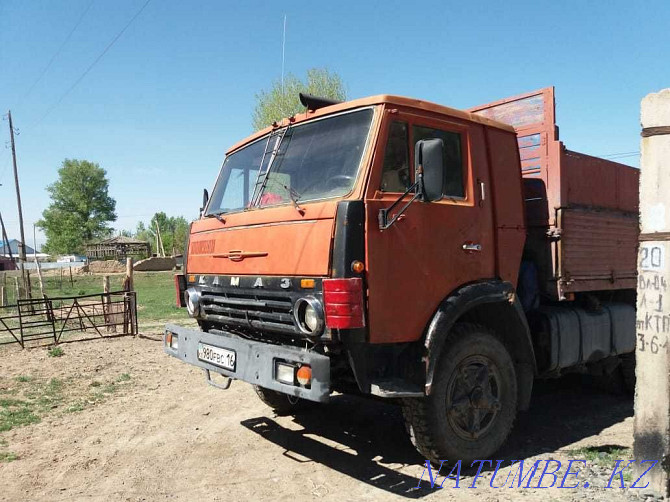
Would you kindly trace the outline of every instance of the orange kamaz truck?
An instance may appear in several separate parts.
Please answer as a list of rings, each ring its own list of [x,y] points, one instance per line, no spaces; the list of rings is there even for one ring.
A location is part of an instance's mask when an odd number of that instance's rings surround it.
[[[554,377],[568,371],[589,372],[606,381],[634,385],[636,250],[638,235],[638,171],[634,168],[568,150],[558,138],[553,88],[548,88],[463,111],[415,99],[383,95],[339,103],[302,94],[305,112],[289,117],[239,142],[228,151],[210,197],[206,190],[201,217],[192,223],[182,275],[176,275],[177,302],[198,322],[199,330],[166,325],[163,348],[170,355],[203,369],[209,383],[226,389],[234,379],[253,384],[260,399],[279,413],[297,413],[301,408],[327,402],[333,392],[373,396],[400,402],[411,439],[421,454],[432,461],[489,458],[505,442],[519,410],[528,408],[534,379]]]

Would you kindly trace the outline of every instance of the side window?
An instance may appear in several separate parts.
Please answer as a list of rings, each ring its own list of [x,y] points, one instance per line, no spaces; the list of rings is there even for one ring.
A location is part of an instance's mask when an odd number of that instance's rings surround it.
[[[380,190],[386,192],[404,192],[411,186],[409,164],[409,153],[408,149],[409,143],[407,122],[394,122],[390,123],[384,158]]]
[[[417,126],[413,126],[413,140],[415,144],[421,139],[439,138],[443,140],[444,148],[443,156],[444,162],[443,195],[449,197],[465,198],[465,192],[463,178],[463,171],[461,139],[461,134],[427,127]]]

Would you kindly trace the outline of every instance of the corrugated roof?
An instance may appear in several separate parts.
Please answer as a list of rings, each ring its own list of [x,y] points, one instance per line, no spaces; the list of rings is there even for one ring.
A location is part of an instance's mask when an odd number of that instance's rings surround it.
[[[14,256],[18,256],[19,252],[19,243],[21,242],[15,239],[11,239],[9,242],[9,248]],[[9,251],[6,249],[4,241],[0,241],[0,254],[9,255]],[[26,254],[33,254],[35,253],[34,249],[26,245],[25,250]]]

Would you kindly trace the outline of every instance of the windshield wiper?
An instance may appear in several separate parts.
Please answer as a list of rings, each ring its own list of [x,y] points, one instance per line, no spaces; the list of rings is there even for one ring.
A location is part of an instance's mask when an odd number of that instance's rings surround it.
[[[210,218],[214,217],[215,218],[222,223],[225,224],[226,222],[224,218],[221,215],[225,213],[225,211],[219,211],[215,212],[209,213],[205,215],[205,218]]]
[[[297,203],[301,196],[301,194],[294,189],[287,186],[273,179],[273,186],[278,186],[284,189],[288,195],[292,203],[293,207],[300,212],[301,216],[306,211]]]
[[[301,196],[301,194],[299,193],[294,189],[282,184],[280,184],[287,192],[291,200],[294,207],[302,214],[304,213],[304,209],[303,208],[299,206],[298,201]]]

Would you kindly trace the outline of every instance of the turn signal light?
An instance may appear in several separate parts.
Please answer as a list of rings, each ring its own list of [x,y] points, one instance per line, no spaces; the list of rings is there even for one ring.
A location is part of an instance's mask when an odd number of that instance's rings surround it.
[[[362,273],[365,269],[364,263],[360,261],[356,260],[352,262],[351,266],[351,270],[356,273]]]
[[[349,278],[345,279],[323,279],[323,290],[324,306],[326,321],[326,325],[331,328],[342,329],[360,328],[365,327],[363,293],[363,283],[361,278]]]
[[[312,375],[312,371],[310,366],[304,365],[297,370],[296,377],[301,386],[305,386],[309,385],[311,381]]]
[[[301,279],[301,288],[307,289],[311,289],[314,288],[315,284],[315,280],[313,279]]]

